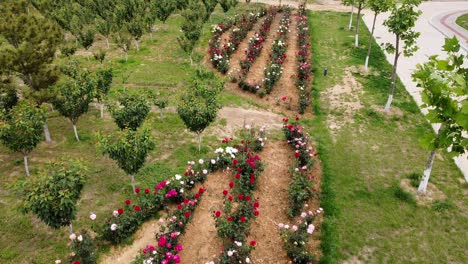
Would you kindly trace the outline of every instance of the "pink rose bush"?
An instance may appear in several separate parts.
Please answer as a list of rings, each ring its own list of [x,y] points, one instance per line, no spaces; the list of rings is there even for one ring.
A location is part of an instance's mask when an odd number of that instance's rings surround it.
[[[301,217],[295,225],[290,226],[282,223],[278,224],[280,231],[281,236],[284,243],[283,245],[286,250],[288,255],[291,259],[293,263],[316,263],[314,257],[311,252],[309,252],[307,244],[310,237],[313,233],[315,229],[313,223],[316,218],[319,214],[323,213],[323,209],[321,208],[314,212],[310,211],[301,213]]]
[[[299,108],[298,112],[302,115],[309,104],[310,96],[309,86],[311,70],[310,55],[310,39],[307,14],[305,8],[305,7],[302,3],[299,7],[298,18],[297,16],[298,24],[298,44],[299,50],[297,56],[297,76],[296,85],[298,89],[300,94],[299,99]]]
[[[283,118],[283,130],[288,143],[294,149],[294,164],[291,171],[291,181],[289,187],[289,201],[290,205],[288,213],[291,217],[299,215],[301,209],[307,201],[311,198],[314,193],[313,183],[315,178],[312,172],[312,168],[317,155],[314,150],[314,148],[308,145],[308,138],[304,133],[301,126],[296,122],[289,123],[289,119]],[[297,121],[300,117],[296,117]]]

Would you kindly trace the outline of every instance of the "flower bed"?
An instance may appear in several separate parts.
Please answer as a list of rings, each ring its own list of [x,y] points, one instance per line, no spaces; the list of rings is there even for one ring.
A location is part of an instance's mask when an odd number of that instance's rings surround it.
[[[294,165],[292,166],[291,177],[291,182],[289,186],[289,197],[290,207],[288,213],[291,217],[298,215],[306,202],[313,196],[313,184],[314,177],[311,172],[315,160],[313,159],[318,155],[314,152],[312,147],[308,146],[308,139],[304,134],[301,126],[296,123],[288,123],[289,120],[286,118],[282,120],[284,121],[283,130],[288,143],[290,145],[294,148]],[[296,116],[296,120],[300,119]]]
[[[166,225],[162,227],[160,231],[156,236],[157,246],[150,245],[145,248],[136,259],[133,263],[180,263],[179,252],[184,248],[179,242],[180,235],[184,233],[188,222],[191,220],[193,212],[198,204],[205,189],[201,188],[196,194],[186,194],[184,189],[190,189],[198,182],[202,182],[206,179],[208,172],[218,169],[225,168],[229,169],[230,164],[237,163],[238,157],[244,157],[246,153],[250,153],[250,147],[254,151],[262,150],[265,139],[261,134],[257,137],[248,137],[239,144],[216,149],[217,158],[205,160],[199,160],[198,164],[190,161],[184,176],[177,175],[170,181],[164,181],[158,185],[161,189],[171,185],[170,191],[166,192],[166,198],[173,199],[179,199],[180,203],[177,205],[177,209],[173,210],[167,217],[165,221]],[[229,144],[232,140],[225,138],[222,143]],[[245,160],[250,164],[254,164],[252,160]]]
[[[299,6],[298,17],[298,44],[299,50],[297,56],[297,76],[296,85],[299,90],[300,95],[299,98],[299,106],[298,113],[303,114],[310,102],[310,95],[309,86],[311,70],[310,57],[310,39],[307,14],[303,4]]]
[[[235,17],[233,22],[230,18],[222,23],[213,27],[213,36],[209,43],[209,47],[210,61],[214,67],[224,74],[229,70],[229,61],[230,57],[237,49],[239,45],[247,35],[257,21],[266,14],[266,9],[262,8],[256,13],[246,13]],[[233,28],[229,37],[225,44],[221,48],[221,35],[231,28]]]
[[[310,211],[301,213],[301,218],[296,225],[291,226],[286,224],[281,223],[277,226],[280,228],[281,237],[283,241],[283,245],[287,252],[287,254],[291,259],[293,263],[304,264],[310,264],[315,263],[315,258],[307,248],[309,237],[314,233],[315,227],[312,223],[315,219],[317,215],[323,213],[323,209],[321,208],[314,212]]]

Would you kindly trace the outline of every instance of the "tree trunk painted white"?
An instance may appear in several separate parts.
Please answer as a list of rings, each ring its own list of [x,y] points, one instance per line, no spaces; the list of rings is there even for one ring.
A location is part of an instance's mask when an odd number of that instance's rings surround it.
[[[80,141],[78,134],[76,125],[74,124],[73,123],[73,128],[76,140],[79,141]]]
[[[160,110],[160,119],[163,119],[163,109],[162,108],[158,109]]]
[[[350,30],[352,29],[352,25],[354,10],[354,1],[353,1],[351,13],[350,18],[348,29]]]
[[[193,61],[192,54],[193,56],[193,51],[191,51],[190,56],[190,61],[192,67],[193,65]]]
[[[125,61],[128,62],[128,53],[126,50],[125,55]]]
[[[362,3],[360,3],[358,9],[356,25],[355,34],[355,47],[358,47],[358,41],[359,37],[358,34],[360,22],[360,15],[362,8]]]
[[[24,156],[24,163],[26,174],[29,178],[30,174],[28,164],[28,157],[25,153]]]
[[[136,192],[135,179],[134,175],[130,175],[131,179],[132,188],[134,193],[136,194]]]
[[[138,52],[139,50],[139,40],[135,40],[135,45]]]
[[[389,112],[390,108],[393,98],[393,96],[396,84],[396,72],[399,55],[400,55],[399,50],[399,36],[396,36],[396,45],[395,52],[394,63],[392,73],[391,82],[391,86],[389,92],[389,97],[385,107],[384,112],[387,113]]]
[[[107,37],[105,38],[106,40],[107,49],[111,49],[110,48],[109,38]]]
[[[369,40],[368,46],[368,50],[365,63],[365,70],[367,73],[368,69],[368,64],[371,51],[371,49],[373,37],[374,32],[375,28],[376,18],[378,14],[375,11],[374,16],[373,23],[371,33]]]
[[[45,139],[47,143],[51,143],[51,139],[50,132],[48,127],[47,120],[44,124],[44,129]]]
[[[427,187],[432,169],[436,150],[432,150],[429,155],[426,162],[424,173],[423,177],[418,188],[418,194],[423,195],[425,195],[427,190]]]
[[[201,144],[202,138],[201,137],[201,133],[198,133],[198,149],[200,153],[201,151]]]
[[[100,103],[100,117],[103,118],[104,117],[104,113],[103,115],[104,111],[104,104],[102,103]]]
[[[69,233],[72,234],[73,232],[73,227],[72,223],[70,223],[69,228]]]

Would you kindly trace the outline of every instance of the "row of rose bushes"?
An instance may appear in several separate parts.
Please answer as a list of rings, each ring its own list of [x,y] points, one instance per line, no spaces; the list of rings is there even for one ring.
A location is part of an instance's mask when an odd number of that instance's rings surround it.
[[[246,153],[253,151],[258,151],[262,149],[266,138],[261,134],[257,136],[254,134],[250,134],[238,144],[230,144],[233,146],[226,146],[226,148],[219,148],[215,151],[217,158],[206,161],[200,160],[198,164],[191,162],[183,176],[178,175],[170,182],[177,182],[185,186],[180,189],[177,193],[177,188],[168,194],[173,198],[178,198],[179,203],[176,209],[169,213],[165,220],[161,221],[164,225],[162,226],[160,231],[156,236],[157,246],[149,245],[145,248],[135,260],[134,263],[162,263],[166,264],[173,263],[180,263],[179,252],[184,248],[179,242],[180,237],[185,231],[185,227],[192,218],[193,212],[198,204],[205,189],[200,188],[196,194],[184,194],[187,192],[183,188],[190,189],[196,182],[204,182],[208,173],[218,169],[231,169],[232,164],[236,164],[240,160],[244,160]],[[217,164],[216,168],[206,167],[202,165],[207,163],[212,165]],[[228,139],[224,139],[223,143],[228,144],[233,143]],[[168,181],[158,184],[162,187],[167,185]]]
[[[288,118],[283,118],[283,131],[288,144],[294,149],[294,156],[293,165],[291,168],[291,180],[289,186],[289,204],[288,215],[292,218],[300,215],[299,220],[293,225],[279,224],[280,231],[286,251],[293,263],[309,264],[315,262],[315,258],[308,248],[308,241],[315,228],[313,222],[318,214],[323,212],[322,208],[315,211],[305,211],[308,207],[307,203],[315,193],[314,186],[315,177],[313,175],[312,170],[317,154],[314,150],[308,143],[309,139],[304,133],[303,129],[298,123],[300,117],[296,115],[295,122],[289,122]]]
[[[213,261],[206,262],[211,264],[218,263],[250,263],[250,254],[257,244],[255,240],[246,243],[250,227],[250,222],[259,215],[259,202],[252,196],[258,184],[258,177],[264,168],[260,156],[256,153],[263,150],[263,146],[259,148],[252,147],[252,143],[249,139],[241,141],[242,146],[239,150],[239,155],[233,160],[231,166],[233,175],[233,179],[222,193],[224,200],[222,209],[213,212],[218,235],[222,239],[224,248],[222,253]],[[260,129],[257,136],[255,130],[248,128],[245,132],[251,135],[246,138],[252,137],[267,139],[264,135],[264,129]]]
[[[296,85],[299,91],[299,106],[298,113],[303,114],[310,102],[310,95],[309,86],[311,73],[310,52],[310,37],[309,32],[307,12],[306,13],[305,5],[301,4],[298,10],[298,44],[299,50],[297,56],[297,76]]]
[[[209,48],[210,60],[213,66],[222,73],[225,74],[229,69],[229,63],[230,57],[237,49],[240,43],[244,40],[248,33],[253,27],[257,21],[267,13],[266,9],[262,8],[257,12],[253,13],[250,12],[235,16],[234,20],[230,18],[212,28],[213,36],[209,42]],[[223,33],[231,29],[232,28],[230,35],[223,45],[221,47],[221,37]]]
[[[241,87],[244,91],[245,90],[256,93],[258,90],[261,97],[262,97],[271,92],[273,88],[281,77],[283,70],[282,65],[286,59],[287,41],[288,34],[290,31],[290,25],[291,9],[287,7],[281,19],[276,38],[272,44],[272,48],[269,55],[269,61],[264,71],[264,78],[261,84],[255,84],[244,82]]]
[[[259,29],[249,40],[249,44],[245,52],[246,57],[240,63],[240,69],[241,67],[240,76],[239,87],[244,90],[249,89],[250,86],[243,86],[248,84],[245,81],[246,77],[249,72],[251,67],[260,54],[263,48],[263,44],[269,35],[271,25],[278,12],[282,11],[275,7],[271,7],[268,12]]]

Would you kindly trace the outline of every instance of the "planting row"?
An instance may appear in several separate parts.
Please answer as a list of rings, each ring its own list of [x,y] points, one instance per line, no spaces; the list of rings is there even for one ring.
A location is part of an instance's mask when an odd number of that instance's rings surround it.
[[[303,4],[299,6],[298,15],[298,44],[299,50],[297,56],[297,77],[296,86],[299,91],[299,107],[298,112],[302,115],[309,104],[310,98],[309,86],[311,70],[310,57],[310,37],[309,33],[307,13]]]
[[[229,60],[231,56],[237,49],[239,45],[247,35],[247,34],[253,27],[257,21],[267,13],[266,9],[262,8],[256,13],[248,13],[240,15],[236,15],[233,22],[231,18],[213,27],[213,36],[209,42],[209,48],[210,60],[213,66],[222,73],[225,74],[229,68]],[[228,40],[227,38],[222,46],[221,44],[222,40],[221,38],[222,34],[230,29],[231,31]]]
[[[286,8],[282,17],[280,23],[277,33],[277,37],[273,43],[272,48],[269,55],[269,61],[264,71],[264,78],[263,83],[259,84],[252,84],[248,83],[243,80],[238,85],[243,89],[255,93],[260,90],[260,97],[270,93],[275,85],[281,77],[283,70],[283,64],[286,59],[287,42],[288,34],[290,31],[290,22],[291,10],[288,8]]]

